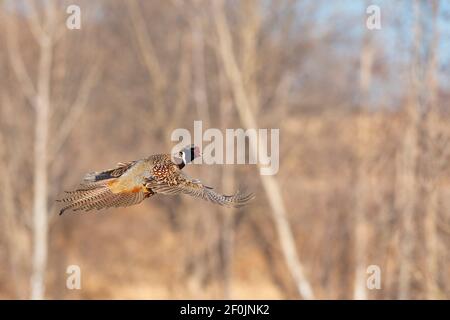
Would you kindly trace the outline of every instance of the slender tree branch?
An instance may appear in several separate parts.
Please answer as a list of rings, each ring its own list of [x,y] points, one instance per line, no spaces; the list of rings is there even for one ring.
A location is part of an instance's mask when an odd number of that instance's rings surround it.
[[[75,125],[77,124],[87,105],[91,91],[96,84],[101,74],[101,59],[98,59],[91,68],[87,77],[82,82],[78,93],[74,103],[70,106],[68,114],[64,118],[60,126],[54,142],[50,149],[49,162],[53,162],[55,158],[67,140]]]
[[[278,181],[272,176],[268,175],[261,175],[261,180],[272,209],[273,218],[277,229],[282,251],[288,268],[295,282],[298,291],[301,297],[305,299],[313,299],[314,295],[310,284],[304,272],[303,266],[299,259],[292,231],[287,218],[287,214]],[[247,128],[257,128],[257,123],[255,117],[252,112],[251,101],[248,97],[244,87],[242,75],[237,65],[233,50],[232,40],[227,21],[224,14],[223,2],[213,1],[212,6],[216,29],[219,40],[219,54],[221,58],[224,70],[230,83],[231,90],[235,100],[235,104],[242,123]],[[250,143],[251,152],[256,153],[256,145]]]
[[[26,70],[26,68],[18,46],[18,40],[16,19],[11,17],[6,17],[6,35],[8,56],[13,70],[16,77],[19,82],[21,90],[29,102],[31,106],[35,108],[36,102],[36,90],[31,79],[31,78]]]

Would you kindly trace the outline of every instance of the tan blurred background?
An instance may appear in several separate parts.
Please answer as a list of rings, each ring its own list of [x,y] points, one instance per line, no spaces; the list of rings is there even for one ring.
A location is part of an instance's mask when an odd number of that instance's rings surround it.
[[[0,299],[188,298],[281,299],[319,298],[324,299],[448,299],[450,295],[450,224],[449,119],[450,3],[446,1],[258,1],[254,0],[82,1],[2,0],[0,8]],[[202,120],[204,128],[246,128],[254,120],[260,128],[280,128],[280,170],[276,176],[261,176],[255,165],[216,165],[188,166],[187,172],[228,194],[243,185],[257,194],[255,202],[241,210],[228,210],[184,196],[152,198],[131,208],[59,216],[55,199],[78,184],[85,172],[109,168],[114,164],[172,150],[170,135],[175,128],[193,129],[193,120]],[[81,8],[81,30],[68,30],[66,8],[73,3]],[[81,290],[66,289],[67,266],[78,265],[81,269]],[[381,9],[381,30],[368,30],[366,8],[373,3]],[[366,283],[369,265],[378,265],[381,271],[381,289],[367,290]]]

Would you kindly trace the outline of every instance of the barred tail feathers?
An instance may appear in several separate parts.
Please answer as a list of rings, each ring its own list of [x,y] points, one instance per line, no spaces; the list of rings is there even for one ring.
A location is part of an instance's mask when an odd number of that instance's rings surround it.
[[[60,210],[59,215],[63,214],[66,210],[73,209],[74,211],[83,209],[84,207],[91,206],[95,204],[103,199],[108,199],[113,194],[106,185],[101,185],[101,186],[86,188],[88,189],[78,189],[74,191],[68,192],[65,198],[57,201],[65,203],[67,204]]]
[[[67,210],[71,209],[74,211],[82,210],[87,211],[95,209],[99,210],[104,208],[117,207],[125,207],[140,203],[145,199],[146,195],[143,191],[135,192],[128,192],[116,193],[112,192],[108,185],[97,185],[94,189],[91,183],[88,189],[80,189],[73,191],[67,193],[67,197],[58,201],[66,203],[66,205],[61,209],[59,214],[62,215]]]

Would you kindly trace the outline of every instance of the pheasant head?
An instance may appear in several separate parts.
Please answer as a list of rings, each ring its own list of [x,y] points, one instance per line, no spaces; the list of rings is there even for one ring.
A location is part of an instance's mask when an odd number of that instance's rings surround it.
[[[192,145],[187,146],[174,155],[175,163],[177,163],[179,168],[181,169],[187,164],[193,161],[193,160],[201,155],[199,147],[192,144]]]

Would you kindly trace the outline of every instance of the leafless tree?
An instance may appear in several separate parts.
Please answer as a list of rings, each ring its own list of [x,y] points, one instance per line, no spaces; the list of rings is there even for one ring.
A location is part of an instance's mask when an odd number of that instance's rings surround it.
[[[366,272],[367,266],[367,256],[369,232],[369,225],[366,217],[367,213],[369,183],[367,157],[370,156],[370,142],[371,144],[370,120],[365,116],[368,109],[368,96],[371,84],[373,63],[374,59],[374,50],[373,37],[368,29],[365,30],[361,48],[360,61],[359,88],[360,87],[359,111],[360,115],[357,120],[357,156],[358,160],[357,175],[357,182],[355,186],[355,207],[354,211],[355,231],[354,241],[355,249],[355,267],[354,292],[353,297],[358,300],[367,299]]]
[[[305,299],[313,299],[314,297],[311,286],[307,278],[302,264],[299,259],[296,247],[288,220],[287,215],[280,188],[276,179],[272,176],[266,175],[262,175],[261,180],[272,208],[273,217],[277,228],[281,246],[289,270],[296,284],[299,294]],[[212,7],[219,41],[218,47],[219,53],[222,59],[223,69],[228,78],[235,102],[242,124],[247,128],[258,128],[257,123],[254,115],[252,111],[252,100],[247,96],[241,71],[237,64],[233,51],[233,44],[229,29],[228,23],[224,14],[224,6],[215,1]],[[250,152],[256,153],[258,146],[250,144]]]
[[[54,160],[80,116],[83,109],[87,102],[90,91],[98,78],[99,65],[94,65],[85,82],[80,86],[79,91],[74,103],[70,106],[69,111],[63,119],[57,119],[62,122],[56,134],[51,134],[52,113],[57,106],[52,106],[52,71],[54,67],[54,53],[56,44],[61,38],[66,28],[65,22],[62,18],[65,12],[54,0],[40,6],[35,2],[20,3],[29,10],[26,21],[37,47],[36,75],[34,79],[23,58],[19,46],[18,24],[22,22],[18,17],[7,17],[7,49],[12,69],[16,77],[20,90],[26,98],[35,118],[34,123],[33,152],[32,162],[33,168],[33,191],[31,228],[32,232],[32,250],[30,288],[30,298],[35,299],[43,299],[45,295],[45,278],[48,256],[49,213],[49,166]]]

